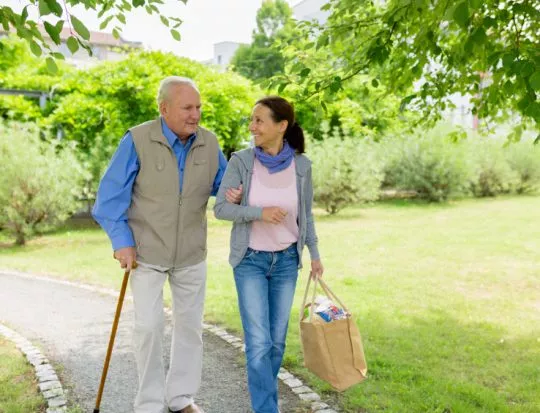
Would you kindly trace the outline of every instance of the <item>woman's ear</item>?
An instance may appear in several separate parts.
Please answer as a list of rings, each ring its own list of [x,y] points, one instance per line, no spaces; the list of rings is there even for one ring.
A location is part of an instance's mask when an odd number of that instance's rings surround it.
[[[282,120],[280,123],[280,132],[284,134],[287,129],[288,125],[288,121],[286,120]]]

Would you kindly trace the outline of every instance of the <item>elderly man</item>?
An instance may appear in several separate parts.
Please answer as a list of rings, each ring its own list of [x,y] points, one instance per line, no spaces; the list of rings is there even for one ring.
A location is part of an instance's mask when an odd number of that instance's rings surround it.
[[[139,386],[134,405],[134,413],[164,413],[169,408],[171,412],[194,413],[203,412],[192,400],[200,385],[202,365],[202,322],[206,275],[206,241],[207,237],[206,208],[209,197],[216,194],[227,163],[214,134],[199,126],[201,114],[201,99],[197,88],[191,79],[173,76],[163,80],[160,85],[157,100],[160,117],[129,129],[121,141],[100,184],[93,215],[111,239],[115,257],[123,268],[133,269],[130,280],[135,310],[134,341],[139,380]],[[174,324],[169,369],[165,378],[162,343],[164,325],[163,302],[163,287],[167,277],[172,291]],[[235,194],[230,193],[229,202],[239,202]]]

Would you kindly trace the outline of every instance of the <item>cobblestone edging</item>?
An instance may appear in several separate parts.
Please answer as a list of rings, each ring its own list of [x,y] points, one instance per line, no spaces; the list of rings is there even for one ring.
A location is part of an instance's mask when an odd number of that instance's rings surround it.
[[[333,409],[327,404],[321,401],[321,397],[314,391],[291,373],[282,367],[277,377],[296,394],[303,401],[307,403],[311,403],[311,411],[319,413],[337,413],[337,410]],[[118,291],[110,289],[69,281],[44,276],[40,276],[11,270],[4,270],[0,269],[2,273],[33,279],[38,279],[59,284],[72,286],[112,296],[118,298]],[[241,339],[227,332],[224,328],[214,325],[203,323],[203,328],[207,331],[217,336],[237,349],[243,352],[245,351],[245,345]],[[171,309],[165,308],[166,315],[172,316]],[[56,410],[48,410],[47,413],[56,413]],[[125,300],[131,300],[131,297],[126,296]],[[63,412],[66,410],[57,410],[59,412]]]
[[[280,368],[278,378],[305,402],[311,403],[311,411],[319,413],[337,413],[336,410],[332,409],[329,405],[321,401],[320,396],[309,387],[284,368]],[[214,325],[203,323],[204,329],[216,335],[234,347],[245,353],[245,346],[241,339],[229,333],[224,329]]]
[[[16,332],[0,323],[0,334],[14,343],[17,348],[24,354],[28,361],[34,368],[36,377],[38,382],[38,386],[48,406],[46,413],[62,413],[66,412],[66,407],[67,401],[61,384],[53,368],[49,362],[37,348],[28,340]]]

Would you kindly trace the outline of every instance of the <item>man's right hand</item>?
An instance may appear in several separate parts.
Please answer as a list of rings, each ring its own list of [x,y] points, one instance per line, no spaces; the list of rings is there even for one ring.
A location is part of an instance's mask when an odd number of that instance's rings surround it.
[[[126,269],[126,271],[130,271],[132,269],[136,268],[137,264],[136,263],[136,251],[135,247],[125,247],[114,251],[114,258],[118,260],[122,268]]]
[[[287,212],[285,209],[278,207],[264,207],[262,213],[262,220],[266,222],[274,224],[277,224],[281,223],[287,214]]]

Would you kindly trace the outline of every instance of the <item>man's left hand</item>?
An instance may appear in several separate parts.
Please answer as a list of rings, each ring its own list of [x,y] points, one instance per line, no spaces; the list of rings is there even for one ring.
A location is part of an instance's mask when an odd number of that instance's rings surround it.
[[[237,188],[229,188],[226,190],[225,197],[227,201],[227,202],[235,204],[240,204],[242,198],[243,188],[242,184]]]

